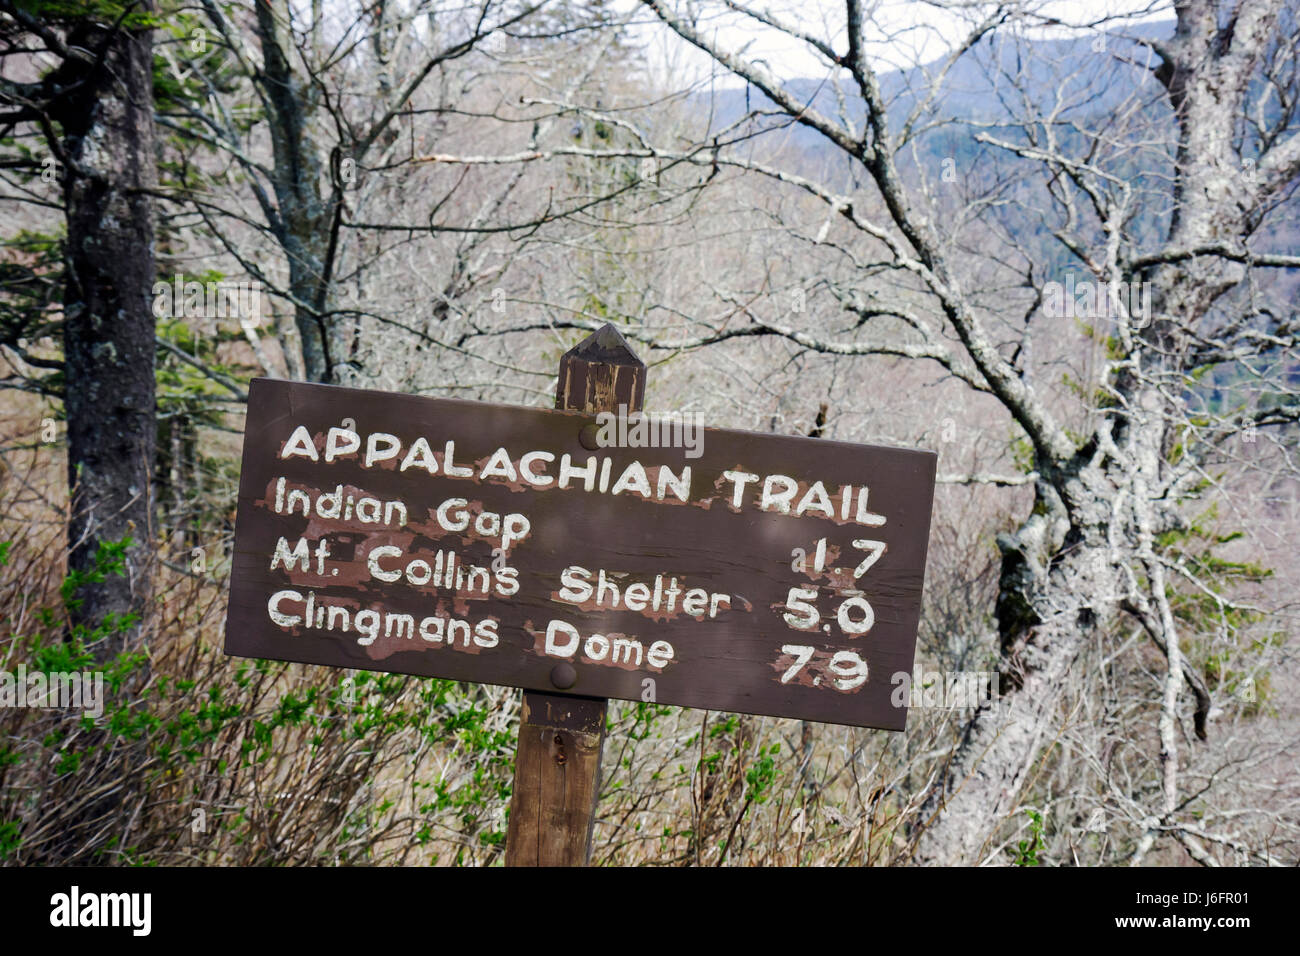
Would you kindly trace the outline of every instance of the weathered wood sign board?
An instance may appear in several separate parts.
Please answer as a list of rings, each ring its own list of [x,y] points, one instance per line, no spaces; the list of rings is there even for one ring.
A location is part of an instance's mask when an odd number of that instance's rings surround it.
[[[617,422],[575,413],[258,379],[250,386],[225,649],[227,654],[423,675],[541,690],[902,730],[907,709],[892,705],[893,675],[912,672],[937,456],[926,452],[690,426],[679,421],[657,437],[686,447],[625,447],[648,439],[654,416],[624,422],[620,448]]]

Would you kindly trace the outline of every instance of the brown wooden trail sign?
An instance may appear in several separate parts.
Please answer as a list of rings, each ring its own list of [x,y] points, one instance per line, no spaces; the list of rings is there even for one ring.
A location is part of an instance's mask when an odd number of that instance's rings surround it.
[[[509,842],[536,844],[527,862],[583,862],[590,828],[606,697],[903,730],[907,707],[894,705],[897,675],[912,673],[936,466],[934,453],[708,428],[678,417],[639,416],[646,370],[610,325],[563,357],[556,399],[557,411],[257,379],[250,387],[225,649],[229,654],[519,686],[525,693]],[[624,406],[628,415],[595,416]]]

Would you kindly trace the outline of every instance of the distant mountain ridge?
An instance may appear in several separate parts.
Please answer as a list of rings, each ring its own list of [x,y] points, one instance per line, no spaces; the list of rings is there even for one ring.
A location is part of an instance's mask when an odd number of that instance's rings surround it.
[[[1028,91],[1039,94],[1033,105],[1041,109],[1053,106],[1059,90],[1084,113],[1113,110],[1132,93],[1132,85],[1098,82],[1116,66],[1116,57],[1137,63],[1156,62],[1155,54],[1134,39],[1166,39],[1173,34],[1174,20],[1138,24],[1121,32],[1105,34],[1105,49],[1095,49],[1100,34],[1069,38],[1032,40],[1033,57],[1020,59],[1021,46],[1014,38],[995,33],[983,39],[954,62],[934,103],[942,115],[970,121],[992,122],[1011,118],[1015,112],[1004,98],[1010,96],[1018,109],[1020,95],[1005,74],[1018,77]],[[920,66],[879,74],[880,87],[889,107],[891,123],[899,127],[920,96],[929,95],[929,79],[943,67],[943,58]],[[710,99],[716,130],[730,125],[751,109],[775,109],[775,105],[757,87],[720,89],[698,96]],[[841,107],[829,80],[796,77],[784,83],[785,90],[825,115],[838,118]],[[866,117],[865,108],[846,72],[840,77],[851,121],[861,130]],[[798,147],[818,148],[822,137],[805,127],[792,132]]]

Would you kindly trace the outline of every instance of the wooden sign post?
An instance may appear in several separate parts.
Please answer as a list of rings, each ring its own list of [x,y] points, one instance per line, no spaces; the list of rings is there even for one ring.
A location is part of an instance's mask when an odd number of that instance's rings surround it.
[[[601,765],[608,699],[560,695],[524,690],[506,846],[506,866],[586,865],[590,858]],[[647,370],[614,327],[608,324],[560,358],[555,408],[590,413],[617,412],[621,404],[629,413],[642,412]],[[572,665],[563,661],[552,668],[552,681],[558,690],[572,687],[577,677]]]
[[[588,858],[608,697],[902,731],[906,727],[907,697],[896,689],[912,676],[937,456],[928,452],[709,428],[682,418],[642,415],[646,370],[612,326],[605,326],[562,357],[555,411],[259,379],[250,384],[225,646],[227,654],[498,684],[524,689],[507,849],[507,864],[583,864]]]

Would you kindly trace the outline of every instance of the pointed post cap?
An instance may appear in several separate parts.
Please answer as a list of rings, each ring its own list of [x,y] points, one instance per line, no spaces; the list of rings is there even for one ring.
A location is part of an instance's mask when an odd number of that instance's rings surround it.
[[[607,322],[601,328],[590,334],[565,354],[566,358],[577,358],[592,364],[625,365],[644,366],[643,362],[637,357],[624,337],[613,324]]]
[[[643,404],[647,368],[614,325],[607,323],[566,352],[560,359],[556,395],[556,408],[594,413],[605,411],[616,412],[621,404],[627,407],[628,412],[641,411]]]

